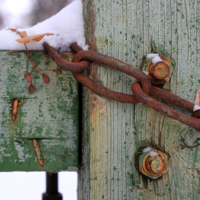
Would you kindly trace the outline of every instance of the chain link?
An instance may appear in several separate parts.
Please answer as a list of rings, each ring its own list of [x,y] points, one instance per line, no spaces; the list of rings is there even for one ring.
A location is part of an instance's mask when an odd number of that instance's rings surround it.
[[[150,107],[166,116],[179,121],[185,124],[194,128],[198,131],[200,131],[200,120],[197,118],[200,118],[200,114],[199,110],[193,112],[194,106],[196,106],[192,103],[168,92],[152,85],[155,81],[155,79],[150,79],[145,73],[134,67],[119,60],[96,52],[90,51],[85,51],[75,43],[71,44],[71,49],[76,52],[76,54],[71,62],[64,60],[57,50],[45,42],[43,45],[48,54],[56,63],[60,68],[72,72],[74,76],[78,81],[98,95],[123,103],[127,103],[136,104],[142,102]],[[133,95],[131,95],[113,91],[103,86],[91,79],[84,75],[82,72],[90,66],[90,62],[96,62],[100,64],[106,65],[112,68],[112,69],[116,69],[133,77],[140,81],[133,83],[132,87]],[[186,110],[192,113],[192,116],[189,116],[174,109],[173,109],[149,96],[151,95],[164,101],[170,104],[177,106]]]

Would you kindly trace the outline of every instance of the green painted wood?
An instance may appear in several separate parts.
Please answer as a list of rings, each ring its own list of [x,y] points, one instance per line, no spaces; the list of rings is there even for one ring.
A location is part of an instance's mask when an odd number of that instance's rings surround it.
[[[76,170],[78,165],[78,94],[77,83],[70,72],[65,71],[59,76],[52,72],[46,71],[51,80],[49,84],[44,83],[41,76],[37,70],[35,73],[33,83],[35,87],[35,91],[32,94],[28,92],[28,87],[29,85],[24,78],[28,56],[26,52],[14,52],[0,51],[0,138],[0,171],[51,171],[72,170]],[[43,52],[30,52],[37,66],[43,69],[56,69],[57,67],[55,63]],[[45,161],[45,166],[41,167],[38,162],[32,142],[34,138],[39,140],[40,148]],[[12,102],[13,98],[20,100],[20,104],[18,110],[17,120],[14,123],[11,118]],[[29,69],[31,68],[31,64],[29,61]]]
[[[98,96],[84,89],[84,95],[83,116],[84,122],[82,144],[82,164],[79,173],[79,199],[93,200],[104,199],[118,199],[128,200],[133,199],[148,200],[155,199],[159,200],[192,199],[199,199],[199,191],[200,179],[199,175],[200,163],[200,151],[199,147],[191,149],[181,147],[183,137],[188,145],[194,145],[196,138],[199,138],[199,133],[192,128],[166,117],[142,104],[133,105],[118,103]],[[165,54],[173,59],[176,65],[169,83],[165,84],[164,89],[168,90],[174,94],[193,102],[196,89],[199,89],[200,77],[199,51],[200,45],[200,29],[199,20],[200,2],[196,0],[145,0],[141,1],[133,0],[112,1],[108,0],[84,0],[83,3],[86,35],[88,43],[92,49],[104,54],[117,58],[142,70],[142,64],[143,56],[153,51]],[[138,173],[136,166],[136,157],[138,149],[148,143],[155,144],[170,154],[170,165],[168,173],[156,181],[152,181]],[[98,69],[95,74],[95,66],[92,64],[89,76],[110,89],[120,92],[131,94],[131,86],[135,79],[107,67],[98,65]],[[189,114],[181,109],[176,108],[184,113]]]

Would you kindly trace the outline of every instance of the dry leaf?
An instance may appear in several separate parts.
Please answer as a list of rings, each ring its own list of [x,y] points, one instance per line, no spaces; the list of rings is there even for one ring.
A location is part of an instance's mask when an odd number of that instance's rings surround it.
[[[37,35],[29,36],[27,35],[26,31],[21,31],[21,32],[11,28],[12,29],[7,29],[10,30],[13,32],[15,32],[21,36],[21,39],[17,39],[16,41],[20,43],[28,43],[33,40],[37,42],[38,42],[45,36],[55,35],[52,33],[46,33]]]
[[[22,38],[27,37],[29,36],[27,34],[26,31],[20,31],[22,32],[15,30],[17,29],[6,29],[8,30],[12,30],[10,31],[15,32],[21,36]]]
[[[23,38],[15,40],[18,42],[21,43],[28,43],[33,40],[37,42],[38,42],[45,36],[55,35],[51,33],[46,33],[44,34],[35,35],[31,36],[23,37],[23,34],[22,36]],[[22,32],[18,32],[21,34],[22,34]]]
[[[19,32],[22,38],[28,37],[27,33],[25,32],[27,31],[21,31],[23,32]]]
[[[17,32],[17,30],[15,29],[7,29],[10,30],[13,32]]]

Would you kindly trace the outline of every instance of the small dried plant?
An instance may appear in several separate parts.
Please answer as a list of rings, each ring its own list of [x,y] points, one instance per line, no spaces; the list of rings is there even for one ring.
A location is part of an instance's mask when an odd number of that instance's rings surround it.
[[[50,83],[50,79],[49,76],[43,71],[52,71],[58,75],[62,74],[62,70],[58,69],[42,69],[38,67],[35,63],[28,50],[26,43],[30,43],[28,42],[33,41],[39,42],[44,36],[49,36],[54,34],[50,33],[47,33],[38,35],[28,36],[26,32],[27,31],[20,31],[22,32],[15,30],[17,29],[8,29],[11,30],[13,32],[15,32],[21,36],[21,38],[17,40],[16,41],[20,43],[23,43],[25,47],[28,54],[29,58],[27,61],[27,66],[26,71],[24,75],[25,80],[26,78],[27,83],[31,83],[30,84],[28,88],[28,91],[31,93],[33,93],[35,89],[35,88],[32,82],[33,82],[33,78],[34,76],[35,70],[38,70],[41,75],[43,79],[44,83],[48,84]],[[32,66],[32,68],[30,72],[29,73],[28,66],[29,59],[30,59]]]

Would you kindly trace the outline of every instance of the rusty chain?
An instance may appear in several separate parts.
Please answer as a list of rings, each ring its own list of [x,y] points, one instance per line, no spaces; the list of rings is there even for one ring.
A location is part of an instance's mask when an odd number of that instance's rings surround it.
[[[75,43],[70,46],[72,50],[76,52],[76,53],[71,63],[62,58],[61,54],[57,50],[45,42],[43,45],[48,54],[56,63],[61,69],[70,71],[79,82],[88,88],[95,93],[101,96],[123,103],[127,103],[136,104],[142,102],[150,107],[166,116],[179,121],[185,124],[194,128],[198,131],[200,131],[200,110],[193,111],[195,104],[192,103],[168,92],[151,84],[161,83],[165,83],[163,81],[164,79],[159,80],[154,78],[157,74],[150,76],[146,75],[145,73],[138,69],[117,59],[95,52],[87,50],[87,51],[84,50]],[[113,91],[103,86],[91,79],[84,75],[82,72],[90,66],[90,62],[95,62],[101,64],[106,65],[110,67],[121,71],[135,78],[139,81],[132,84],[132,88],[133,95],[131,95]],[[186,110],[192,113],[192,116],[189,116],[179,111],[175,110],[151,97],[149,95],[153,96],[162,100],[170,104],[177,106]],[[160,63],[159,70],[161,65],[163,65],[163,69],[169,74],[166,64]],[[170,60],[163,57],[166,61]],[[154,67],[155,70],[155,64]]]

